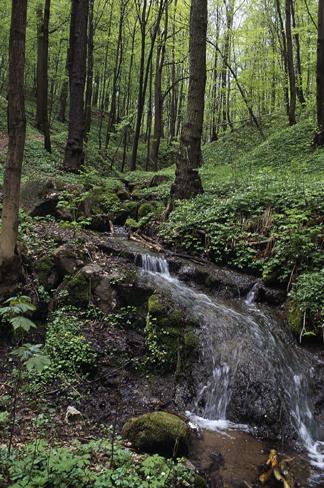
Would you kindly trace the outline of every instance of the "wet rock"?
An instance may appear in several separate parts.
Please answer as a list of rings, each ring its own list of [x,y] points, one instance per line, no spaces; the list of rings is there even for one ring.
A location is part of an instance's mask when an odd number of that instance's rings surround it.
[[[188,451],[188,446],[190,434],[190,430],[187,424],[178,416],[165,412],[154,412],[130,419],[123,427],[123,435],[138,449],[145,452],[160,454],[169,457],[185,455]]]

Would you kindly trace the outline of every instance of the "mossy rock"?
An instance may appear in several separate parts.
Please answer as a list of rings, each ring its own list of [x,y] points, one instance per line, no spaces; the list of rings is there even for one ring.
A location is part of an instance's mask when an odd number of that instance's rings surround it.
[[[136,219],[137,217],[138,203],[137,203],[133,201],[128,201],[123,204],[123,210],[127,213],[129,217]]]
[[[192,327],[187,327],[184,333],[183,340],[184,351],[185,355],[187,358],[193,356],[191,355],[195,355],[198,349],[199,345],[199,340],[197,335]]]
[[[194,488],[207,488],[207,484],[206,479],[199,475],[195,475],[194,482]]]
[[[155,453],[169,457],[186,455],[188,451],[188,446],[190,434],[190,430],[187,424],[182,419],[175,415],[165,412],[154,412],[130,419],[123,427],[123,436],[127,438],[136,448],[144,452],[151,453]]]
[[[77,306],[88,306],[90,297],[89,281],[86,275],[79,272],[65,280],[65,287],[68,292],[67,300],[69,304]]]
[[[299,335],[301,335],[300,334],[302,330],[302,319],[303,321],[302,313],[296,303],[292,301],[289,301],[288,306],[288,323],[290,328],[294,334]]]
[[[126,201],[130,199],[130,195],[126,189],[124,188],[119,188],[116,193],[120,201]]]
[[[125,225],[131,229],[132,230],[138,230],[139,228],[139,222],[132,218],[128,218],[126,221]]]
[[[165,313],[167,313],[167,306],[162,296],[158,294],[154,293],[156,294],[151,295],[148,301],[148,313],[153,316],[155,317],[164,316]]]
[[[141,204],[138,210],[138,217],[141,218],[148,216],[150,214],[155,214],[156,212],[155,206],[153,204],[149,203],[146,202],[146,203]]]
[[[54,266],[54,261],[53,257],[46,256],[35,263],[35,270],[37,274],[38,280],[40,285],[44,286],[47,289],[51,287],[50,278],[53,272]]]

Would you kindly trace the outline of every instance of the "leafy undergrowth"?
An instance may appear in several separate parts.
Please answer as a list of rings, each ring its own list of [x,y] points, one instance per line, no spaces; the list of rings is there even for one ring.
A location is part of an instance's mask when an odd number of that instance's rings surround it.
[[[186,466],[186,461],[182,459],[175,460],[167,460],[157,455],[149,456],[139,455],[122,445],[121,440],[108,432],[106,438],[82,444],[77,442],[71,445],[61,446],[51,446],[45,441],[39,439],[34,442],[12,451],[9,456],[6,448],[0,447],[0,486],[9,486],[13,488],[34,487],[47,487],[51,486],[77,488],[87,488],[91,487],[100,488],[118,487],[125,488],[182,488],[194,486],[194,474]]]

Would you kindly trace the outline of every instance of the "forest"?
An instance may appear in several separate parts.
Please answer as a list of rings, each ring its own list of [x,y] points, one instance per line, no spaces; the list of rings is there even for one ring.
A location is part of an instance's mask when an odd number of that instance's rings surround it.
[[[0,488],[190,488],[324,487],[324,233],[324,0],[0,0]]]

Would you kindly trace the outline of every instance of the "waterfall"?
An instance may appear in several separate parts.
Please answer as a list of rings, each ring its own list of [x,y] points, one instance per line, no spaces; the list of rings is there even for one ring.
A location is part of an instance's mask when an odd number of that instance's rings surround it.
[[[176,303],[185,309],[201,326],[202,361],[205,373],[202,386],[198,391],[193,410],[190,414],[191,421],[199,426],[212,430],[239,428],[247,429],[246,425],[236,425],[226,419],[233,399],[233,384],[237,374],[245,373],[251,363],[260,364],[260,369],[252,370],[251,381],[259,381],[260,385],[269,383],[290,416],[291,423],[308,453],[311,465],[322,472],[316,475],[323,483],[324,469],[324,443],[320,438],[319,429],[314,416],[314,409],[308,387],[309,377],[312,373],[311,360],[309,355],[297,347],[289,334],[282,327],[278,327],[275,317],[256,306],[251,307],[255,300],[256,286],[252,289],[245,303],[241,302],[229,303],[219,298],[211,297],[188,286],[170,274],[168,263],[165,258],[151,255],[142,255],[141,262],[145,281],[151,280],[155,288],[168,291]],[[263,397],[254,399],[262,404]]]
[[[170,277],[169,266],[167,261],[165,258],[152,255],[148,254],[145,254],[141,256],[141,265],[144,271],[152,273],[156,273]]]

